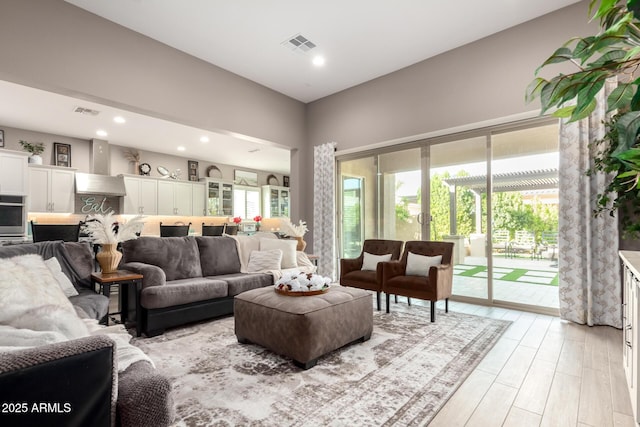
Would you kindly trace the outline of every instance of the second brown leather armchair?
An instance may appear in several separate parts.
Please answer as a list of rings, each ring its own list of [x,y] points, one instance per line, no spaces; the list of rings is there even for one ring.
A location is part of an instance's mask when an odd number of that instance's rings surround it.
[[[386,293],[387,305],[387,312],[389,312],[389,299],[391,294],[417,298],[431,301],[431,322],[435,322],[435,302],[445,298],[445,309],[448,313],[448,299],[452,294],[453,267],[452,263],[453,243],[436,241],[410,241],[405,243],[405,247],[401,260],[394,262],[384,262],[377,265],[382,271],[382,291]],[[441,264],[429,267],[425,266],[425,275],[407,275],[407,260],[409,252],[416,255],[432,257],[442,255]]]

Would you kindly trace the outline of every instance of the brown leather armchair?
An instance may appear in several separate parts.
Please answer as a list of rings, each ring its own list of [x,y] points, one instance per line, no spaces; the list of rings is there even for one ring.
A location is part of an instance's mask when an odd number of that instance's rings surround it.
[[[403,242],[401,241],[377,239],[369,239],[364,241],[362,252],[358,258],[340,260],[340,285],[347,286],[376,291],[377,295],[377,308],[379,312],[381,306],[380,293],[382,290],[382,276],[381,263],[378,263],[376,271],[362,270],[363,261],[365,252],[375,255],[380,255],[391,254],[391,260],[398,260],[401,254]]]
[[[382,270],[382,291],[386,293],[387,313],[389,312],[389,299],[391,294],[417,298],[431,301],[430,307],[431,311],[431,322],[435,322],[435,302],[445,298],[445,311],[448,312],[448,299],[452,294],[453,267],[452,263],[453,243],[436,241],[406,241],[402,257],[399,261],[379,263],[378,268]],[[429,267],[428,276],[406,275],[407,258],[409,252],[419,255],[428,256],[442,255],[442,264]]]

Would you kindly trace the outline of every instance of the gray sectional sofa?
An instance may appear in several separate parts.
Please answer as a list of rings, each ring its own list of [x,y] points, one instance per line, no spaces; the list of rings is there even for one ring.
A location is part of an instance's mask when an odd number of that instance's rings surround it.
[[[66,404],[59,413],[37,412],[3,414],[0,418],[4,425],[31,425],[48,426],[71,425],[156,427],[170,425],[174,416],[174,407],[170,379],[156,371],[148,361],[137,361],[121,372],[117,371],[115,342],[105,335],[92,335],[76,339],[13,351],[0,352],[0,401],[32,405],[40,402]],[[56,241],[0,247],[0,258],[10,258],[22,255],[37,254],[45,259],[56,257],[65,275],[69,278],[80,295],[69,298],[79,316],[102,319],[108,311],[108,298],[95,292],[91,288],[90,276],[93,269],[93,253],[87,244]]]
[[[148,336],[160,335],[167,328],[214,317],[232,314],[234,296],[248,290],[273,285],[273,278],[272,274],[254,273],[242,273],[236,240],[227,236],[190,236],[186,237],[142,237],[122,243],[123,260],[119,268],[136,272],[144,275],[141,294],[142,320],[142,331]]]

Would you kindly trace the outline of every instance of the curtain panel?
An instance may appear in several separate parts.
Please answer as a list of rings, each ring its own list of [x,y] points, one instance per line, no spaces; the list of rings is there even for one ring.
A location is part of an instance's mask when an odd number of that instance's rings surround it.
[[[313,253],[320,256],[318,267],[318,273],[336,280],[335,237],[335,141],[314,147],[314,205],[313,228]]]
[[[590,143],[603,137],[605,133],[603,122],[606,118],[606,98],[616,86],[615,80],[609,80],[598,96],[596,109],[589,117],[578,122],[568,123],[564,119],[560,125],[559,152],[559,185],[560,189],[559,214],[559,293],[561,318],[582,324],[593,325],[608,325],[621,329],[621,290],[620,265],[618,257],[618,219],[607,215],[594,217],[592,213],[597,194],[603,192],[610,179],[607,175],[600,173],[587,176],[584,172],[591,167],[595,149]]]

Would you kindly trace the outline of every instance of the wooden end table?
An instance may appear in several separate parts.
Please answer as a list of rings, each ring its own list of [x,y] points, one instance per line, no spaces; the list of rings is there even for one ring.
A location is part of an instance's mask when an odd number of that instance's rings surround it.
[[[138,337],[141,335],[142,323],[141,319],[142,315],[140,295],[142,284],[143,275],[125,270],[118,270],[112,273],[107,273],[97,272],[91,274],[92,285],[95,290],[95,284],[98,283],[102,294],[108,297],[110,296],[110,289],[112,285],[118,285],[120,292],[120,300],[121,304],[119,312],[111,313],[107,313],[107,325],[109,314],[120,314],[123,323],[127,320],[129,307],[128,294],[128,286],[135,286],[135,291],[136,333]]]

